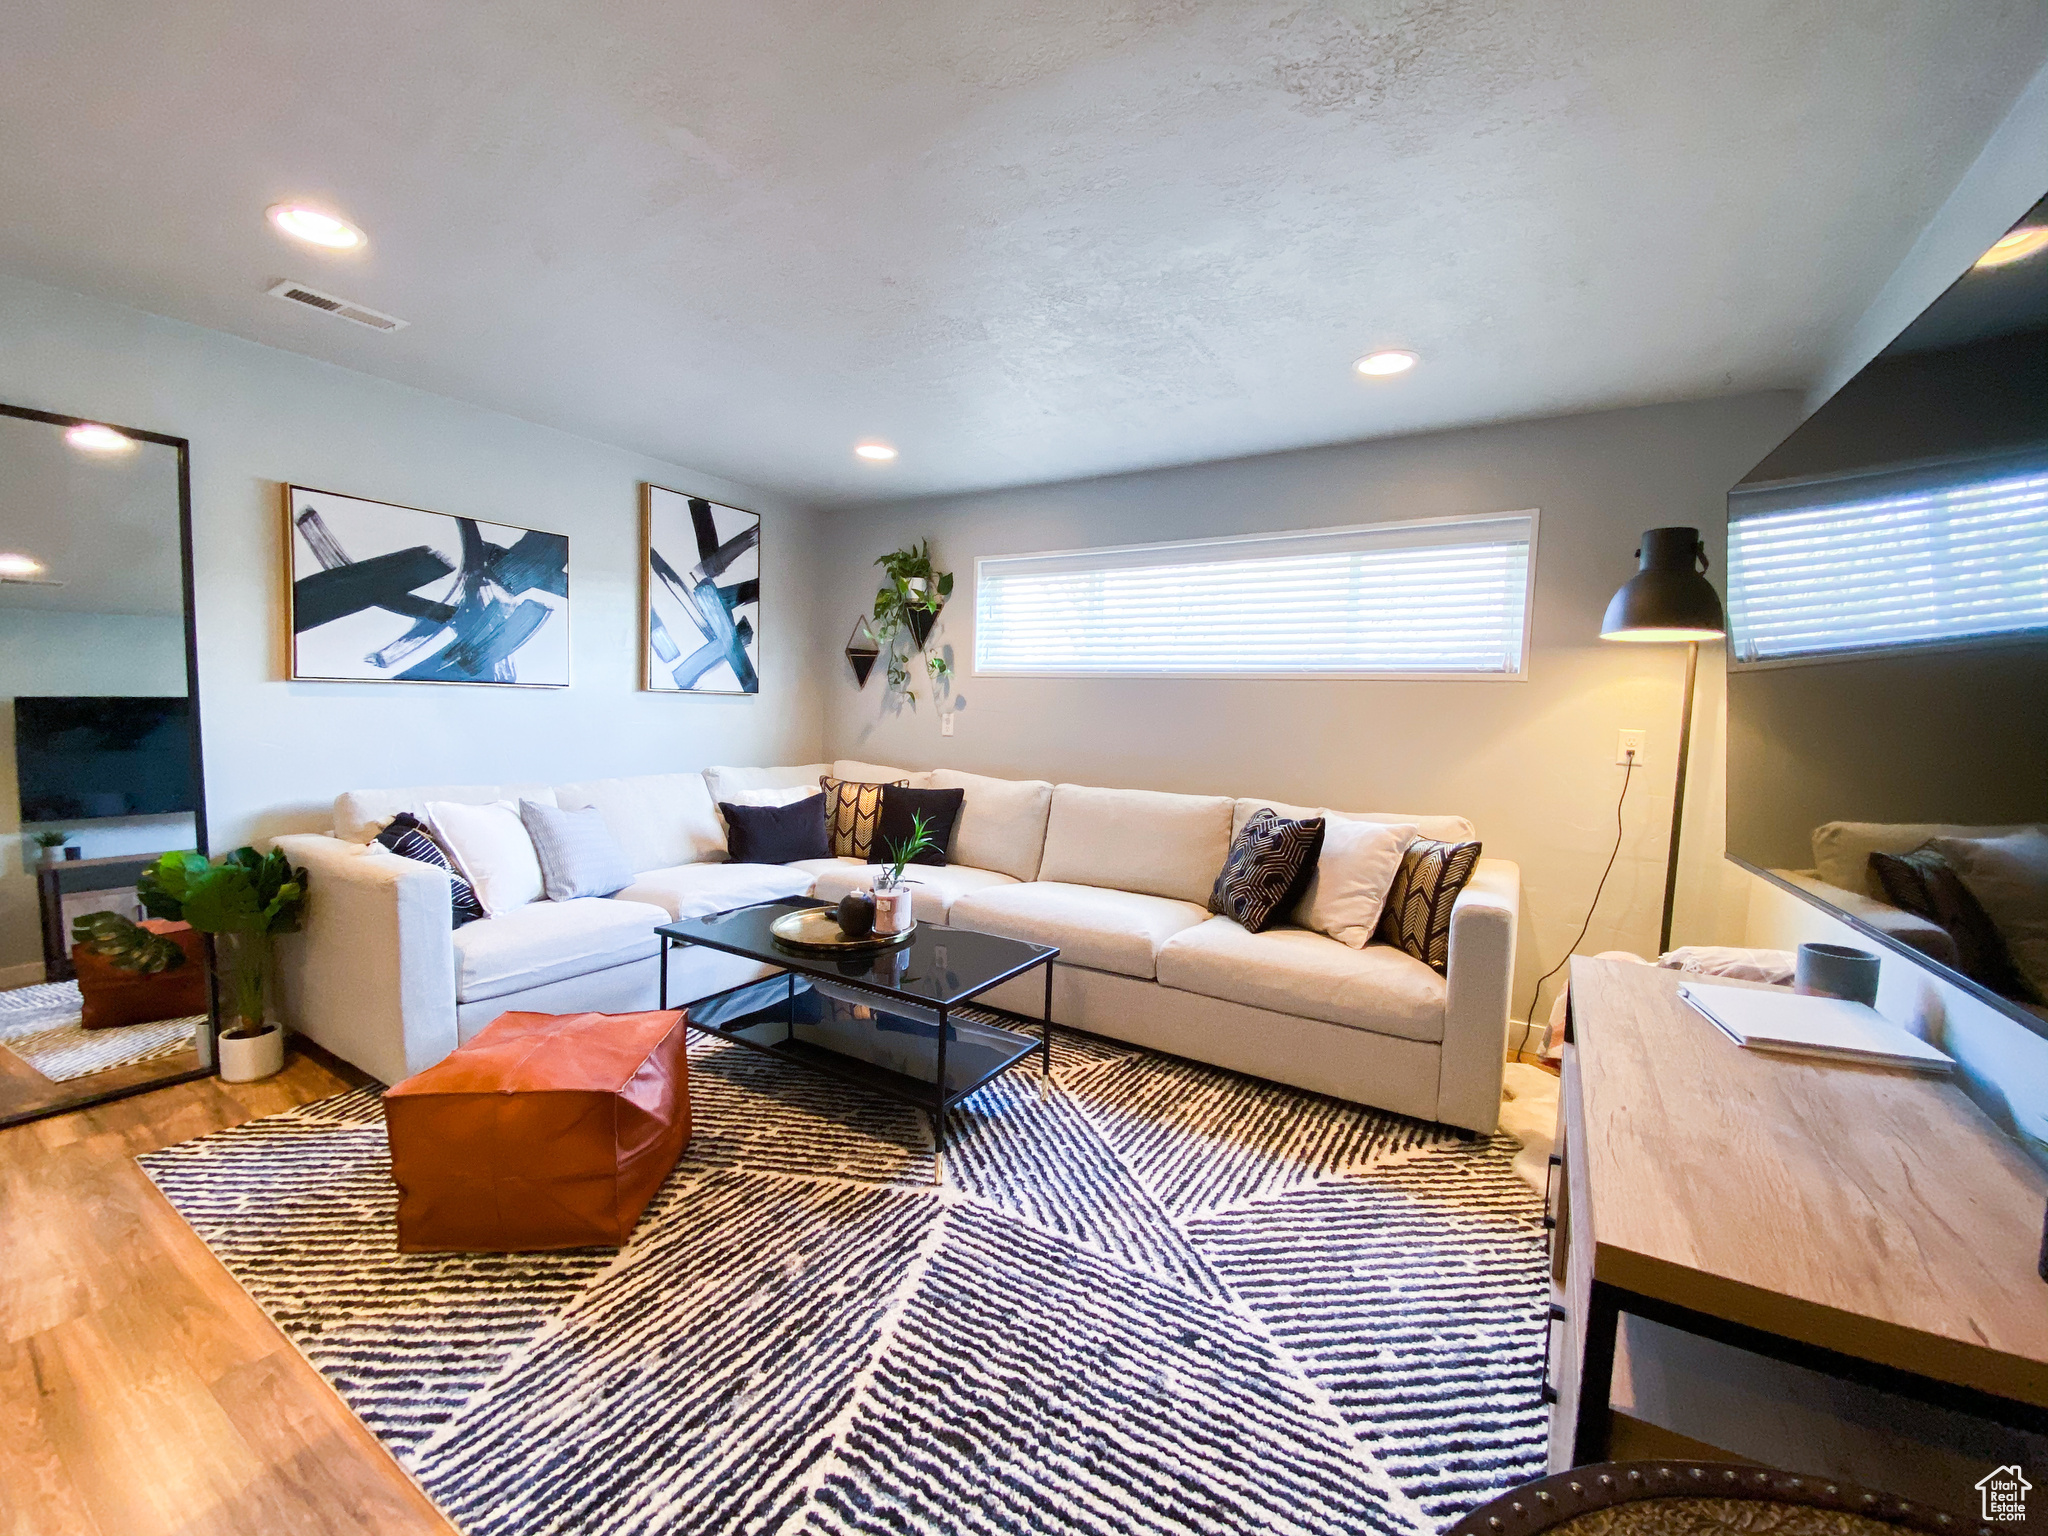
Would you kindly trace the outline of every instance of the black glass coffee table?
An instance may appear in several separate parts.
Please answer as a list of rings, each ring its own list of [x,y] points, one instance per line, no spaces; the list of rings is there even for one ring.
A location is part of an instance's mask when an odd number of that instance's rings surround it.
[[[920,924],[910,942],[897,948],[847,957],[793,953],[777,944],[769,931],[774,919],[821,903],[796,897],[659,926],[662,1008],[668,1007],[668,957],[672,945],[697,945],[771,964],[784,972],[689,1003],[685,1020],[699,1031],[805,1066],[924,1109],[932,1115],[935,1156],[944,1154],[945,1111],[1036,1051],[1044,1074],[1050,1073],[1052,966],[1059,949],[964,929]],[[1042,965],[1046,974],[1042,1020],[971,1000]]]

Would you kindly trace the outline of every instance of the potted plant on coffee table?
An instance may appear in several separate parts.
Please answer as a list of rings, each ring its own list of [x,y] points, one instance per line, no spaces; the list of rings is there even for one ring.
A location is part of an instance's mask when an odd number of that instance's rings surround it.
[[[908,864],[920,854],[937,846],[928,818],[922,812],[913,814],[910,836],[888,845],[889,863],[877,873],[873,886],[877,905],[876,932],[898,933],[909,926],[909,913],[904,910],[911,896],[905,887],[916,882],[906,880],[904,872]]]
[[[183,921],[215,938],[224,1002],[218,1061],[221,1078],[233,1082],[250,1082],[273,1074],[283,1066],[283,1030],[266,1012],[274,966],[273,940],[277,935],[299,931],[305,907],[308,875],[277,850],[263,856],[245,845],[215,862],[195,850],[166,854],[140,876],[136,893],[151,916]]]

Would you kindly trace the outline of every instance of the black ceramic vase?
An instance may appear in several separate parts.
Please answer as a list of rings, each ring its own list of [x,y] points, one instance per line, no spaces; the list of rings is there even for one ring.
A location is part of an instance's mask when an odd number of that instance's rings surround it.
[[[837,907],[837,920],[844,934],[851,939],[865,939],[872,934],[875,917],[875,903],[872,894],[866,891],[854,891],[842,898]]]

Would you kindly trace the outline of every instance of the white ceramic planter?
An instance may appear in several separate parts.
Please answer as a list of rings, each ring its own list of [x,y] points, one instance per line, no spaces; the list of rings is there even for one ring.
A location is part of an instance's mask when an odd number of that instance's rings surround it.
[[[261,1034],[251,1037],[240,1037],[224,1032],[218,1036],[219,1076],[227,1082],[253,1082],[273,1075],[282,1069],[284,1062],[284,1030],[273,1022]]]

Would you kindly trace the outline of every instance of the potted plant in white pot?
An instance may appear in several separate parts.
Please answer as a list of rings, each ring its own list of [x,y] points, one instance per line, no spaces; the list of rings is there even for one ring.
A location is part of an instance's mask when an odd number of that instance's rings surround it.
[[[44,865],[52,865],[62,862],[64,846],[69,842],[70,833],[59,830],[47,830],[33,834],[32,840],[39,851],[39,862]]]
[[[141,875],[137,894],[151,916],[184,921],[215,938],[225,1000],[218,1058],[220,1077],[229,1082],[248,1082],[270,1076],[283,1067],[283,1029],[269,1017],[267,1007],[274,966],[273,937],[300,930],[306,900],[307,871],[293,867],[279,850],[263,856],[245,845],[215,863],[196,851],[166,854]]]

